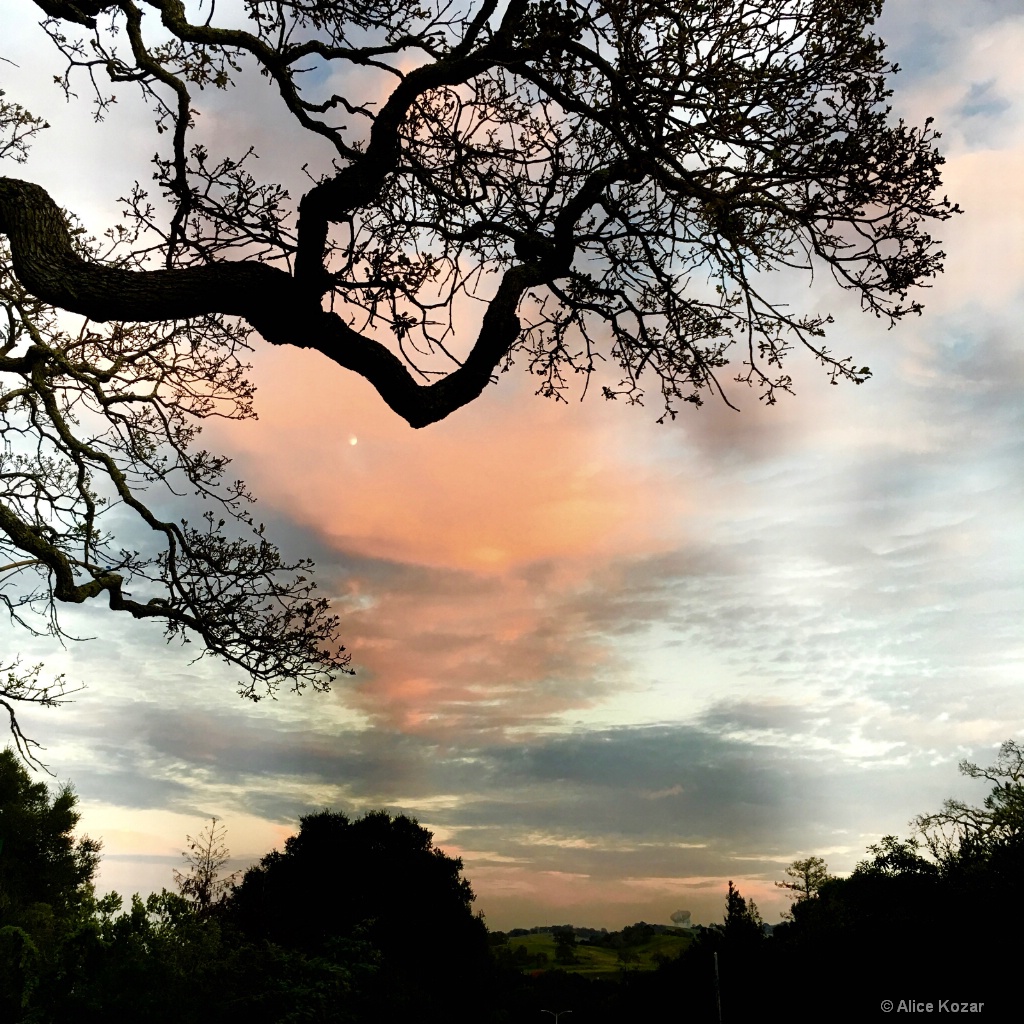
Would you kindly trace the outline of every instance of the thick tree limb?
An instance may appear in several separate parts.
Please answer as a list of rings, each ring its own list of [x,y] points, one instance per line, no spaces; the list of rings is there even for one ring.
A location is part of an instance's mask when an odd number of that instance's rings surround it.
[[[103,12],[117,6],[116,0],[33,0],[36,4],[47,16],[61,20],[73,22],[89,28],[95,28],[95,17]]]
[[[367,379],[391,408],[416,428],[436,422],[478,397],[520,333],[520,323],[514,311],[524,290],[542,279],[536,268],[521,266],[509,271],[489,308],[477,343],[464,365],[433,385],[418,385],[402,362],[386,347],[353,331],[339,316],[321,309],[318,295],[312,296],[284,271],[258,262],[223,262],[202,266],[146,271],[131,270],[86,259],[76,251],[63,213],[42,186],[12,178],[0,178],[0,232],[8,236],[16,275],[27,290],[48,303],[99,322],[115,321],[152,322],[183,319],[213,313],[244,317],[268,343],[314,349]]]

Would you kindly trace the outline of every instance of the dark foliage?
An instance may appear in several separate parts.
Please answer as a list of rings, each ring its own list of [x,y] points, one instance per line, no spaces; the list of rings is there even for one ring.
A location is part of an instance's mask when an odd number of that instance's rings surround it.
[[[77,798],[70,784],[62,786],[52,797],[45,783],[34,783],[14,752],[8,748],[0,752],[0,926],[23,925],[29,916],[42,914],[42,906],[61,919],[72,917],[90,902],[92,891],[92,881],[99,862],[100,843],[87,837],[77,838],[72,834],[81,816],[76,808]]]
[[[552,928],[552,935],[555,945],[555,959],[560,964],[574,964],[577,960],[576,953],[577,939],[574,929],[570,926]]]
[[[468,882],[461,877],[462,862],[433,847],[432,834],[412,819],[376,811],[354,820],[327,810],[302,817],[299,833],[286,841],[284,852],[273,851],[246,874],[227,902],[226,915],[249,939],[345,965],[352,954],[373,963],[376,975],[372,991],[396,1012],[417,1007],[416,1014],[460,1012],[478,996],[491,968],[483,922],[471,912],[474,895]]]
[[[14,1024],[99,1024],[124,1018],[154,1024],[196,1024],[213,1018],[227,1024],[354,1024],[371,1019],[506,1023],[540,1019],[541,1009],[573,1009],[573,1018],[594,1024],[663,1015],[666,1007],[680,1007],[695,1022],[744,1021],[780,1014],[790,1022],[875,1019],[884,998],[984,1003],[986,1019],[1015,1020],[1018,949],[1011,932],[1024,910],[1024,832],[1000,809],[1017,806],[1019,780],[997,779],[998,788],[975,814],[997,810],[1001,825],[936,861],[916,839],[883,838],[848,878],[829,877],[793,906],[793,919],[767,936],[755,906],[730,882],[722,925],[694,929],[690,948],[651,973],[623,969],[610,978],[589,979],[545,964],[519,962],[504,940],[528,933],[495,934],[495,962],[458,861],[434,848],[430,833],[408,818],[376,812],[355,820],[327,811],[303,817],[299,833],[249,871],[229,901],[201,909],[193,902],[165,891],[122,910],[118,896],[94,901],[89,885],[99,845],[69,835],[77,815],[69,788],[51,800],[44,787],[33,786],[12,751],[0,757],[0,823],[25,822],[19,841],[0,850],[6,919],[0,930],[0,1020]],[[628,950],[658,928],[640,922],[613,934],[586,929],[588,939]],[[60,872],[35,875],[42,849],[52,850]],[[559,931],[567,948],[578,930],[565,925]]]
[[[51,796],[46,784],[33,782],[14,751],[9,748],[0,752],[0,1020],[14,1020],[52,974],[53,965],[63,945],[88,920],[93,908],[93,878],[99,862],[100,843],[87,837],[76,838],[73,833],[80,816],[76,808],[77,797],[68,783]]]

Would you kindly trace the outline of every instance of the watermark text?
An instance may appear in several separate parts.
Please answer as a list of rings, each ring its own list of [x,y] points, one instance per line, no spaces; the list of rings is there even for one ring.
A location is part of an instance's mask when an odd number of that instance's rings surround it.
[[[880,1007],[883,1012],[910,1013],[979,1013],[984,1012],[985,1003],[981,1001],[964,1001],[953,999],[923,1000],[911,999],[903,999],[896,1001],[886,999],[881,1002]]]

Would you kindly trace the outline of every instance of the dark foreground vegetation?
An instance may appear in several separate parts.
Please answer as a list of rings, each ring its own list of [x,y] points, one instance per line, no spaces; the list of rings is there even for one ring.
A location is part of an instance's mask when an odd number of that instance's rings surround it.
[[[782,884],[794,899],[790,920],[766,930],[755,905],[729,882],[723,925],[683,930],[638,923],[613,934],[563,926],[544,932],[487,933],[459,861],[434,848],[431,835],[413,820],[376,811],[356,820],[328,810],[302,818],[299,833],[239,877],[220,876],[227,854],[216,823],[189,844],[188,871],[175,874],[179,893],[163,892],[125,906],[116,894],[97,899],[92,886],[101,844],[73,834],[79,818],[70,786],[53,793],[31,779],[11,750],[0,753],[0,1022],[24,1024],[126,1020],[136,1022],[286,1024],[375,1020],[537,1022],[543,1010],[573,1010],[572,1022],[636,1020],[679,1013],[690,1021],[754,1021],[774,1011],[787,1021],[880,1019],[885,999],[901,1017],[953,1013],[994,1020],[1015,1020],[1018,929],[1024,900],[1024,748],[1009,742],[992,768],[961,764],[963,772],[993,784],[981,807],[949,800],[938,813],[917,817],[911,839],[886,836],[848,878],[831,877],[820,857],[794,862]]]

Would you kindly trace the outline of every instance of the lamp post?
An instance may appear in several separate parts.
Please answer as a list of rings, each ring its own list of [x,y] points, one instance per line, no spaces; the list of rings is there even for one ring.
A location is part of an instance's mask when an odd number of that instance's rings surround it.
[[[714,970],[715,990],[717,1014],[718,1024],[721,1024],[722,1020],[719,977],[718,956],[717,950],[714,954]]]
[[[552,1014],[555,1019],[555,1024],[558,1024],[558,1020],[560,1016],[564,1014],[568,1014],[572,1012],[571,1010],[556,1011],[544,1010],[539,1012],[542,1012]]]

